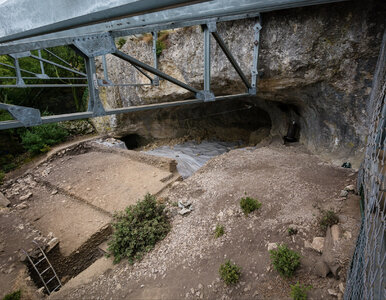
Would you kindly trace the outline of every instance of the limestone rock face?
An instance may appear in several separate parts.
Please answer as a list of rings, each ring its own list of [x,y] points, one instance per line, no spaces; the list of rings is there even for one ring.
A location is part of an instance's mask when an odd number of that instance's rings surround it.
[[[300,128],[300,139],[311,151],[326,155],[333,159],[350,160],[355,164],[361,159],[366,136],[367,120],[366,102],[371,90],[371,85],[384,28],[385,4],[381,1],[362,1],[358,0],[326,5],[279,11],[262,14],[262,24],[259,65],[260,76],[257,96],[246,100],[253,105],[265,109],[271,117],[272,123],[271,134],[285,135],[290,120],[295,119]],[[199,89],[203,89],[203,34],[199,26],[171,31],[164,42],[166,46],[159,58],[159,69],[164,72]],[[171,83],[162,80],[159,87],[142,86],[138,87],[109,87],[104,90],[101,97],[108,108],[120,107],[193,98],[191,93]],[[218,31],[249,79],[252,63],[254,18],[217,24]],[[221,50],[212,38],[212,76],[211,85],[215,95],[245,93],[245,87]],[[114,83],[149,83],[148,79],[127,63],[112,56],[107,56],[109,77]],[[131,37],[121,50],[146,63],[152,64],[151,40],[141,37]],[[134,118],[129,115],[118,115],[96,120],[95,125],[101,132],[107,128],[115,131],[131,133],[135,131]],[[99,72],[103,71],[100,65]]]

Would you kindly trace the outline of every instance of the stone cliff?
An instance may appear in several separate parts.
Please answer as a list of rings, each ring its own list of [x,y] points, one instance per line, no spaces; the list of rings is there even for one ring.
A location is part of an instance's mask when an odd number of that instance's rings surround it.
[[[235,111],[235,103],[256,109],[256,115],[249,114],[249,118],[260,118],[262,109],[267,112],[271,120],[263,122],[262,126],[271,125],[271,135],[285,135],[290,120],[295,119],[300,127],[300,140],[311,151],[337,161],[350,160],[357,166],[363,155],[367,129],[367,103],[384,28],[385,4],[381,1],[348,1],[342,3],[273,12],[262,14],[262,29],[260,39],[259,74],[258,92],[255,97],[237,100],[233,104],[225,103],[225,107]],[[94,122],[99,131],[111,131],[119,135],[137,133],[150,138],[175,137],[185,134],[179,116],[185,118],[197,118],[206,111],[207,104],[197,106],[156,111],[97,118]],[[199,89],[203,87],[203,35],[199,26],[170,31],[165,42],[165,48],[159,58],[160,70]],[[111,108],[193,98],[190,93],[166,81],[161,81],[160,87],[109,87],[102,91],[101,95],[106,107]],[[218,30],[249,79],[252,60],[254,18],[217,24]],[[244,93],[244,86],[225,56],[212,38],[212,90],[217,95]],[[114,83],[148,83],[147,79],[127,63],[111,56],[107,56],[109,77]],[[152,64],[151,40],[142,36],[129,38],[121,50],[147,63]],[[222,118],[222,122],[233,122],[232,116],[243,120],[244,111]],[[201,127],[209,126],[222,127],[218,121],[215,125],[203,120],[194,124]],[[222,107],[220,102],[210,111],[214,112]]]

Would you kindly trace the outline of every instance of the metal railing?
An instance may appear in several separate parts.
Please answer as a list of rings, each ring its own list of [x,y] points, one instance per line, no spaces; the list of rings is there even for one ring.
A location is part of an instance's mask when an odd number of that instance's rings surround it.
[[[359,173],[358,180],[358,188],[361,192],[362,200],[361,204],[362,222],[357,244],[348,275],[344,299],[386,299],[386,284],[384,278],[386,267],[385,210],[385,198],[386,178],[385,174],[386,142],[386,50],[386,31],[385,31],[373,83],[373,89],[371,94],[369,103],[370,121],[364,162]]]

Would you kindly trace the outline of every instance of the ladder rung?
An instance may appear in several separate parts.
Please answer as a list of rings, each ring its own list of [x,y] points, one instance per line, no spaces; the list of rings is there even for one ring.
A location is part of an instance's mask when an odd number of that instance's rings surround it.
[[[45,260],[45,257],[44,257],[41,259],[36,263],[34,263],[35,267],[37,265],[44,260]]]
[[[47,271],[52,268],[50,267],[50,265],[49,267],[45,269],[45,270],[40,273],[40,275],[42,275]]]
[[[48,285],[48,283],[52,281],[54,279],[56,279],[55,275],[54,277],[53,277],[46,282],[46,285]]]
[[[60,285],[59,285],[51,291],[51,293],[55,291],[60,287],[62,286]]]

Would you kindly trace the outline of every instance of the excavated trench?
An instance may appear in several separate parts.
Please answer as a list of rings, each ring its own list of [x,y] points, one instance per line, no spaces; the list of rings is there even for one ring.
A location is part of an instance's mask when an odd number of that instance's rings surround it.
[[[110,181],[116,175],[120,176],[119,185],[134,189],[125,184],[124,171],[129,167],[130,171],[144,176],[144,183],[149,176],[143,173],[143,166],[138,168],[139,172],[134,172],[132,166],[125,160],[119,161],[115,155],[124,156],[129,152],[154,156],[158,159],[170,158],[177,161],[177,176],[189,177],[212,158],[239,147],[254,146],[274,134],[276,124],[271,121],[272,112],[272,106],[282,114],[283,128],[288,127],[291,117],[298,113],[296,106],[283,105],[259,106],[249,100],[241,100],[226,101],[139,113],[130,115],[133,128],[120,135],[120,139],[130,151],[121,149],[97,150],[89,146],[80,145],[61,154],[50,162],[52,170],[49,177],[40,179],[39,183],[48,191],[33,192],[42,195],[40,201],[54,189],[62,198],[51,200],[53,205],[56,200],[60,206],[64,202],[82,206],[74,210],[89,210],[91,211],[73,222],[79,223],[80,228],[65,228],[71,231],[81,230],[82,223],[92,221],[97,211],[109,214],[109,220],[104,226],[94,227],[80,243],[70,251],[65,244],[54,247],[47,255],[63,284],[86,269],[104,254],[100,246],[111,233],[110,221],[112,213],[134,203],[140,197],[140,191],[125,206],[119,207],[113,203],[105,204],[99,197],[102,193],[110,198],[115,198],[110,189],[99,186],[95,187],[96,192],[93,194],[94,187],[89,188],[86,181],[96,181],[100,185],[99,174],[103,174],[104,178],[110,178],[108,184],[114,189],[114,183]],[[27,262],[30,275],[38,288],[44,286],[31,265]],[[43,223],[48,231],[63,230],[68,224],[60,225],[55,229],[51,223],[42,216]],[[168,181],[172,182],[173,173],[165,173],[161,177],[162,184],[166,185]],[[100,147],[104,147],[110,142],[99,142]],[[136,183],[143,193],[142,183]],[[151,178],[157,172],[155,168],[151,173]],[[106,164],[110,164],[110,171],[106,170]],[[105,157],[113,153],[114,158]],[[72,178],[67,178],[70,173]],[[118,194],[119,188],[115,188]],[[44,205],[40,205],[45,211]]]

